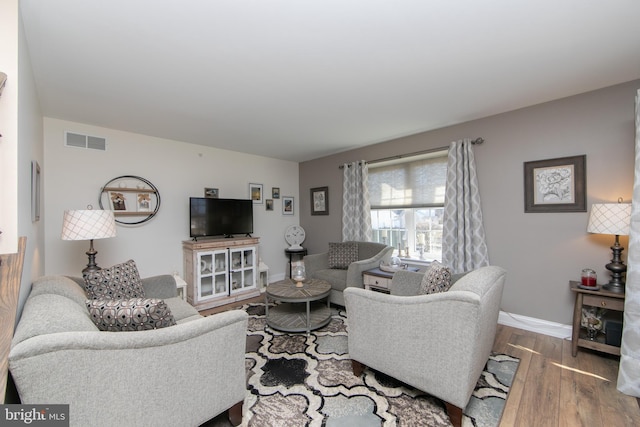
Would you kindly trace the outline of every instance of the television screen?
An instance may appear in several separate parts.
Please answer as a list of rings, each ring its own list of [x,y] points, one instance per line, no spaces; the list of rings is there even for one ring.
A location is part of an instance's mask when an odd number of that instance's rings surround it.
[[[217,236],[225,236],[230,237],[234,235],[245,235],[253,233],[253,204],[252,200],[246,199],[230,199],[208,198],[200,198],[192,197],[190,200],[190,236],[194,238],[200,237]]]

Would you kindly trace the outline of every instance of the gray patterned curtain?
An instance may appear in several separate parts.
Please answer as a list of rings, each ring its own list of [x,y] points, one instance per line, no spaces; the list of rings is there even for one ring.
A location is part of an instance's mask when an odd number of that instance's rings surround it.
[[[620,392],[636,397],[640,397],[640,347],[640,89],[636,96],[636,130],[635,153],[635,170],[629,243],[629,250],[627,258],[628,267],[625,290],[625,301],[621,350],[617,387]]]
[[[489,260],[485,237],[479,191],[474,157],[471,140],[466,139],[451,143],[448,153],[447,178],[444,207],[442,251],[443,264],[451,268],[454,273],[461,273],[489,265]]]
[[[358,162],[346,163],[343,166],[343,206],[342,229],[342,237],[343,241],[371,241],[372,236],[370,206],[368,190],[368,164],[363,160]]]

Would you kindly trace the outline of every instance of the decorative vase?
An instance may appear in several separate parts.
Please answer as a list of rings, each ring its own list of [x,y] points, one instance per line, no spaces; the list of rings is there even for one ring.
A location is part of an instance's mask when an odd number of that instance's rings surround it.
[[[301,263],[297,265],[292,269],[292,279],[296,282],[295,285],[297,287],[302,287],[304,286],[303,281],[304,281],[306,276],[305,273],[305,268],[303,263]]]

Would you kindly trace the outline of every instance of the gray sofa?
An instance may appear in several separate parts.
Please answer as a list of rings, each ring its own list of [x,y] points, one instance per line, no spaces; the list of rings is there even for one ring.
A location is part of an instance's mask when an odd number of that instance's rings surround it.
[[[333,303],[343,306],[345,305],[343,294],[344,289],[348,287],[353,287],[364,288],[362,273],[367,270],[379,267],[381,261],[389,262],[393,251],[393,247],[383,244],[374,242],[355,242],[358,247],[358,261],[351,263],[347,269],[335,269],[329,268],[329,252],[317,254],[308,255],[304,257],[305,272],[308,277],[325,280],[332,285],[330,300]]]
[[[147,297],[164,299],[175,318],[177,325],[159,329],[129,332],[100,332],[89,316],[82,279],[59,276],[45,276],[34,282],[15,333],[9,358],[9,367],[22,402],[33,404],[69,404],[71,426],[111,426],[120,424],[135,426],[197,426],[227,410],[234,425],[241,423],[242,407],[246,392],[245,367],[245,348],[248,317],[243,310],[234,310],[206,317],[201,317],[194,308],[178,297],[175,280],[170,274],[141,280]]]
[[[447,292],[424,295],[417,295],[424,274],[407,271],[396,272],[391,283],[391,295],[355,288],[348,288],[344,291],[349,329],[348,340],[349,354],[353,362],[355,375],[359,375],[364,365],[388,375],[445,401],[453,426],[461,426],[462,410],[466,406],[487,361],[494,342],[500,305],[505,279],[505,270],[495,265],[478,269],[457,277],[455,282]]]

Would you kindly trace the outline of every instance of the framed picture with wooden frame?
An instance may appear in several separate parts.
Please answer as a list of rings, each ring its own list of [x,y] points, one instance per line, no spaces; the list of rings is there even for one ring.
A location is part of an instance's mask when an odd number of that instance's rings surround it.
[[[311,211],[311,215],[329,215],[328,187],[324,186],[326,187],[310,188]]]
[[[524,170],[525,213],[548,212],[586,212],[586,155],[574,156],[544,160],[524,162]]]

